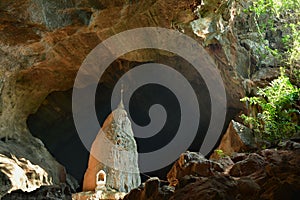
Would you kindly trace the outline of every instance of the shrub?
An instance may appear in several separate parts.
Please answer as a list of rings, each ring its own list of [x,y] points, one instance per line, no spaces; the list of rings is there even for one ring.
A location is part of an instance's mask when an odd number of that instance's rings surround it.
[[[214,150],[219,157],[221,158],[225,158],[227,155],[222,151],[224,150],[219,149],[215,149],[217,150]]]
[[[285,62],[280,64],[284,64],[292,69],[293,69],[294,65],[299,65],[300,53],[300,31],[299,33],[300,25],[299,19],[300,15],[300,0],[253,0],[251,6],[244,11],[253,13],[256,29],[260,36],[263,44],[266,37],[266,32],[269,31],[275,32],[278,31],[284,33],[281,39],[284,45],[285,52],[281,52],[273,48],[274,47],[265,46],[265,50],[270,53],[274,56],[281,60],[284,60]]]
[[[261,138],[270,141],[271,143],[275,143],[282,140],[290,137],[299,132],[300,128],[298,124],[299,118],[299,111],[298,107],[297,102],[299,102],[299,94],[300,90],[296,86],[292,85],[289,79],[285,74],[283,68],[281,68],[281,75],[276,79],[271,82],[270,85],[264,88],[258,88],[257,96],[251,97],[246,97],[240,100],[244,102],[252,109],[256,107],[258,111],[254,112],[250,112],[249,116],[241,115],[241,117],[244,121],[244,123],[250,125],[256,135]]]

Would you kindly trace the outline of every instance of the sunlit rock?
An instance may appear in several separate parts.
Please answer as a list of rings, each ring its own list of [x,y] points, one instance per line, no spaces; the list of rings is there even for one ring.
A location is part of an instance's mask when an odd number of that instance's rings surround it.
[[[2,177],[0,180],[1,189],[0,190],[0,198],[5,194],[11,192],[15,190],[20,190],[24,192],[30,192],[35,190],[43,185],[53,185],[51,178],[45,170],[39,166],[33,164],[28,160],[24,158],[18,158],[13,155],[10,157],[0,154],[0,176]]]

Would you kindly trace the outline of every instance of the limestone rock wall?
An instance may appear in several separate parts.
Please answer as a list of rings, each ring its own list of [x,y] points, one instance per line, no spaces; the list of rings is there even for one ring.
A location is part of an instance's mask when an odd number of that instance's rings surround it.
[[[198,2],[192,0],[188,1],[159,0],[141,1],[132,4],[119,1],[109,1],[109,3],[103,3],[103,7],[97,9],[97,5],[82,1],[76,4],[68,4],[69,0],[64,4],[48,4],[42,1],[38,4],[34,1],[24,0],[17,3],[13,1],[4,1],[1,5],[0,54],[2,55],[0,60],[1,68],[0,78],[1,86],[1,113],[0,120],[2,136],[7,135],[11,136],[21,134],[26,127],[25,121],[28,115],[35,112],[48,94],[54,91],[63,91],[71,88],[77,71],[85,56],[101,41],[119,32],[132,28],[148,26],[157,26],[178,29],[179,25],[190,36],[202,43],[203,39],[196,36],[193,32],[189,23],[197,18],[193,11]],[[225,50],[222,44],[217,43],[206,47],[216,61],[222,73],[228,93],[230,108],[241,109],[238,98],[244,93],[240,85],[241,80],[236,69],[243,65],[232,59],[228,60],[224,54]],[[55,9],[61,11],[56,13],[56,18],[52,21],[61,21],[55,19],[70,8],[79,9],[78,5],[90,8],[92,13],[88,25],[77,22],[65,24],[63,23],[54,30],[46,24],[49,17],[38,22],[30,8],[41,5],[49,10],[55,5]],[[146,61],[153,60],[153,56],[146,51],[127,55],[125,59],[132,61]],[[229,32],[228,38],[231,39],[227,43],[233,52],[236,48],[232,45],[238,45],[234,34]],[[233,53],[237,60],[239,55]],[[35,10],[40,11],[37,7]]]
[[[1,0],[0,5],[0,138],[7,138],[13,140],[20,140],[26,145],[30,145],[22,139],[31,137],[26,124],[28,115],[36,112],[39,107],[51,92],[71,89],[78,69],[85,57],[97,44],[116,33],[133,28],[151,26],[156,26],[178,30],[192,37],[204,46],[216,63],[222,75],[228,96],[228,110],[233,113],[227,118],[231,118],[243,108],[239,100],[244,94],[242,83],[243,77],[247,77],[249,66],[253,71],[252,60],[247,51],[242,47],[236,34],[242,27],[236,26],[236,12],[244,6],[237,1],[225,0],[204,1],[192,0],[141,0],[137,1],[121,0],[107,0],[103,1],[91,0],[57,0],[51,1],[41,0]],[[126,55],[121,59],[131,62],[148,62],[161,52],[150,53],[146,50]],[[41,154],[47,158],[45,170],[53,173],[54,160],[36,140],[32,140],[33,156]],[[106,77],[105,81],[109,84],[109,80],[113,79],[113,73]],[[202,27],[210,27],[208,32],[201,32]],[[38,149],[43,149],[42,153]]]

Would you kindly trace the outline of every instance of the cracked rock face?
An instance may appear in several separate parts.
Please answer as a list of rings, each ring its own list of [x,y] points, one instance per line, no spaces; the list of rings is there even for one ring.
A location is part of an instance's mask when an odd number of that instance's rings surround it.
[[[96,5],[95,1],[76,1],[72,5],[70,0],[55,4],[44,1],[23,0],[18,2],[7,0],[1,3],[0,19],[1,23],[0,32],[1,36],[0,43],[0,63],[1,67],[0,74],[0,83],[1,92],[0,103],[1,113],[0,117],[2,136],[7,135],[11,137],[21,134],[26,127],[26,120],[29,114],[35,113],[46,97],[53,91],[63,91],[71,89],[78,69],[89,52],[103,40],[119,32],[134,28],[149,26],[157,26],[179,30],[178,26],[173,24],[180,24],[180,30],[184,29],[185,33],[202,43],[202,39],[197,37],[193,32],[189,23],[196,17],[193,13],[193,8],[197,5],[197,1],[152,0],[129,4],[124,1],[101,1],[101,5]],[[243,108],[238,100],[244,93],[240,84],[240,80],[237,69],[244,64],[232,65],[236,60],[236,58],[228,60],[224,57],[225,47],[222,43],[216,43],[206,48],[216,62],[224,81],[228,96],[228,108],[235,110]],[[70,9],[76,11],[85,8],[90,8],[92,13],[90,18],[87,18],[89,24],[84,24],[76,21],[66,24],[62,23],[54,30],[46,24],[50,24],[58,18],[64,19],[64,15],[71,19]],[[146,51],[131,53],[121,58],[127,61],[149,62],[155,60],[157,53]],[[54,19],[45,14],[46,18],[35,16],[31,8],[39,6],[51,12],[56,9],[55,14],[51,14]],[[230,44],[238,45],[234,35],[230,35],[230,40],[226,48],[230,48],[234,56],[239,56],[234,53],[236,48]],[[37,22],[36,18],[42,22]]]
[[[240,153],[232,157],[226,157],[226,164],[224,165],[225,158],[217,160],[211,161],[196,153],[187,152],[181,155],[179,159],[173,166],[167,178],[169,182],[168,191],[164,183],[158,179],[149,179],[140,187],[131,191],[124,199],[129,200],[141,199],[146,200],[172,200],[181,199],[185,200],[192,199],[202,200],[213,199],[247,199],[251,200],[260,199],[276,200],[285,199],[294,200],[299,198],[300,188],[299,181],[300,183],[300,147],[299,142],[287,141],[278,149],[268,149],[248,154]],[[202,167],[202,171],[197,170],[206,163],[216,163],[214,165]],[[204,173],[205,169],[209,169],[211,173]],[[147,194],[147,191],[151,191],[152,196]],[[216,166],[221,166],[220,171]],[[174,185],[175,178],[177,180]]]
[[[20,190],[24,192],[30,192],[42,186],[55,184],[64,183],[68,182],[66,172],[63,166],[56,162],[40,141],[32,136],[28,136],[27,138],[19,138],[19,140],[14,140],[0,141],[0,186],[1,184],[0,193],[0,198],[9,192],[16,190]],[[72,189],[76,189],[76,187]]]
[[[207,29],[216,33],[208,32],[205,39],[196,35],[191,24],[198,16],[194,12],[201,2],[197,0],[141,0],[137,1],[121,0],[106,0],[102,1],[92,0],[55,0],[51,1],[41,0],[1,0],[0,5],[0,137],[15,140],[21,140],[20,144],[29,145],[33,148],[31,155],[31,162],[41,154],[47,158],[44,168],[48,173],[53,175],[53,179],[59,180],[55,166],[57,163],[38,141],[33,140],[29,143],[24,141],[23,138],[29,138],[30,134],[26,122],[29,115],[35,113],[42,104],[46,104],[45,100],[48,95],[56,91],[66,91],[72,89],[76,74],[82,62],[91,50],[104,40],[120,32],[130,29],[150,26],[168,28],[183,32],[203,45],[215,62],[225,83],[228,101],[228,110],[233,113],[227,118],[231,118],[243,108],[239,100],[244,94],[244,90],[241,84],[242,77],[247,76],[247,66],[253,67],[249,62],[248,54],[241,46],[233,30],[234,23],[233,13],[238,6],[234,1],[203,1],[204,3],[200,8],[201,19],[206,19],[210,12],[217,14],[210,23],[214,29]],[[114,79],[118,67],[126,72],[123,62],[151,62],[157,58],[157,54],[162,54],[172,60],[172,55],[160,52],[150,52],[145,50],[128,54],[117,60],[120,64],[113,73],[107,75],[102,81],[108,84]],[[188,73],[192,82],[196,79],[194,74]],[[39,159],[34,163],[39,164]],[[197,29],[197,23],[193,27]]]
[[[24,192],[30,192],[38,188],[42,185],[49,185],[53,184],[51,178],[50,180],[46,171],[37,165],[33,165],[30,161],[23,158],[19,159],[12,155],[12,158],[7,157],[4,155],[0,154],[0,160],[1,162],[0,167],[1,175],[7,176],[9,182],[11,183],[11,188],[6,182],[1,182],[1,189],[0,194],[8,192],[8,193],[15,190],[20,189]]]
[[[118,108],[111,113],[105,121],[102,127],[92,145],[88,168],[85,174],[83,186],[83,191],[94,191],[96,187],[96,174],[102,169],[106,174],[106,185],[107,189],[113,189],[122,192],[128,192],[132,189],[140,185],[141,182],[139,173],[137,148],[130,122],[127,116],[127,113],[124,109],[123,104],[120,104]]]

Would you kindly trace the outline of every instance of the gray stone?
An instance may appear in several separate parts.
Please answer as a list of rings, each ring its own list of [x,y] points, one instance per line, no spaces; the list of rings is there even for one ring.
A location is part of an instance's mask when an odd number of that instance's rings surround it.
[[[263,41],[256,41],[248,38],[240,41],[241,45],[250,50],[251,54],[259,64],[260,65],[267,67],[271,66],[275,66],[275,65],[277,61],[273,55],[266,49],[266,46],[269,46],[268,41],[266,40],[262,42]]]
[[[240,123],[235,121],[232,121],[234,129],[235,129],[241,140],[245,145],[251,148],[256,148],[255,140],[253,135],[252,130]]]

